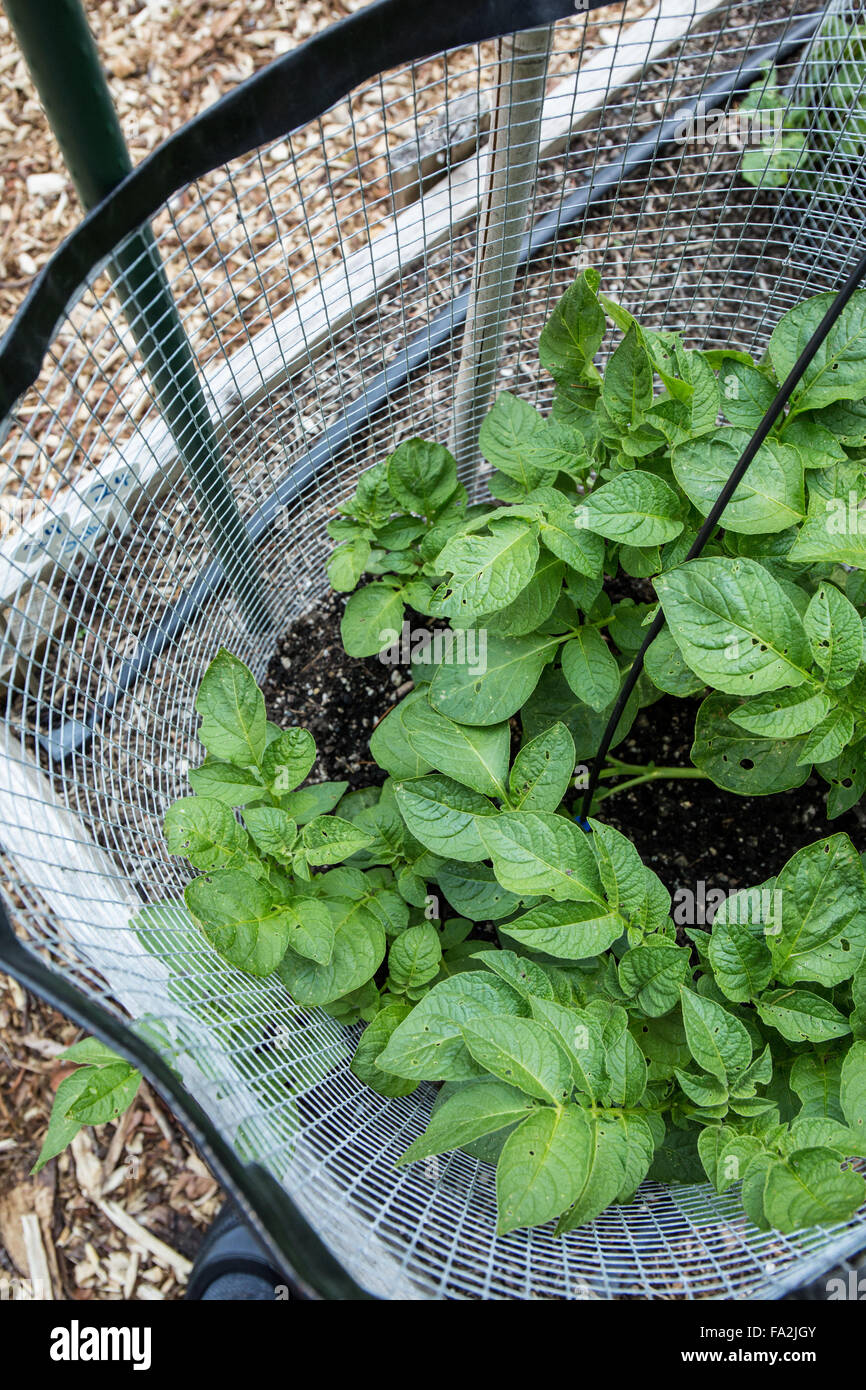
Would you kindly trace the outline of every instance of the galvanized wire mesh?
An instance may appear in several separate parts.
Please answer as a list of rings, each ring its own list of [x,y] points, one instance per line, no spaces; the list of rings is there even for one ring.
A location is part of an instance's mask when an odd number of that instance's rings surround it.
[[[169,912],[148,951],[129,922],[148,904],[179,902],[187,871],[162,848],[161,817],[199,758],[193,700],[204,666],[223,644],[262,676],[279,633],[324,591],[325,524],[360,472],[411,433],[446,439],[452,426],[458,345],[442,336],[425,361],[328,455],[320,439],[366,396],[412,335],[425,335],[470,275],[486,163],[484,144],[434,183],[394,217],[388,155],[464,96],[499,100],[497,45],[455,50],[378,77],[327,110],[316,123],[209,175],[170,199],[153,222],[156,239],[205,389],[234,496],[245,519],[271,503],[255,542],[273,626],[263,633],[246,627],[242,594],[196,592],[212,558],[201,509],[177,453],[195,457],[195,440],[172,441],[105,267],[97,267],[60,324],[38,383],[18,404],[4,447],[2,483],[3,722],[0,791],[7,904],[21,936],[32,949],[163,1048],[221,1132],[274,1173],[359,1283],[385,1297],[749,1297],[783,1292],[865,1243],[866,1218],[834,1231],[759,1235],[736,1206],[705,1189],[645,1185],[634,1202],[557,1241],[547,1228],[496,1238],[493,1170],[461,1153],[398,1172],[392,1163],[424,1126],[434,1091],[387,1101],[366,1090],[347,1069],[354,1039],[329,1018],[296,1008],[278,982],[253,980],[224,966]],[[715,142],[699,123],[586,206],[518,275],[495,382],[545,407],[551,396],[534,348],[551,304],[582,263],[598,267],[606,290],[653,326],[683,330],[689,343],[761,349],[778,317],[804,294],[831,286],[855,253],[846,188],[832,171],[833,147],[808,189],[795,188],[807,215],[793,219],[790,189],[749,186],[739,175],[745,133],[732,115]],[[566,208],[570,198],[650,131],[760,49],[817,26],[822,12],[798,0],[664,0],[635,23],[617,6],[555,25],[538,166],[532,165],[528,223]],[[170,637],[123,694],[116,682],[168,612],[175,614]],[[802,98],[802,67],[787,91],[792,110]],[[802,37],[788,70],[810,52]]]

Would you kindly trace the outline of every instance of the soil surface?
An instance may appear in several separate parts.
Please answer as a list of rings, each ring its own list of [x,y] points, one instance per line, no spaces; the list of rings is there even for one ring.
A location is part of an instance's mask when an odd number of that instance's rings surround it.
[[[340,640],[340,623],[348,596],[331,592],[295,621],[277,645],[262,687],[269,719],[285,728],[296,724],[309,730],[317,744],[317,758],[311,781],[345,780],[354,788],[381,784],[387,775],[373,762],[368,745],[371,732],[398,700],[398,692],[410,679],[409,669],[381,662],[377,657],[360,659],[347,656]]]
[[[754,886],[778,872],[789,857],[806,844],[838,831],[846,831],[860,851],[866,848],[866,816],[856,808],[831,822],[826,819],[826,783],[814,773],[800,788],[764,797],[743,797],[721,790],[708,780],[658,781],[635,787],[605,801],[600,816],[632,839],[645,863],[656,871],[672,892],[681,887],[693,890],[702,879],[708,890]],[[640,712],[628,737],[614,749],[615,756],[630,763],[654,762],[662,766],[689,766],[697,701],[665,697]]]
[[[739,797],[699,780],[656,781],[605,800],[603,818],[632,839],[645,863],[657,872],[671,892],[704,882],[707,890],[754,886],[777,872],[797,848],[836,831],[846,831],[860,850],[866,849],[866,813],[857,809],[831,822],[825,818],[826,784],[815,774],[799,789],[765,797]],[[377,657],[360,660],[345,655],[338,630],[347,596],[330,593],[296,622],[280,640],[263,688],[269,718],[283,725],[297,724],[308,728],[316,739],[318,751],[314,780],[347,780],[353,788],[383,782],[384,774],[371,759],[367,742],[374,727],[392,709],[411,678],[408,668],[383,664]],[[630,763],[688,767],[698,701],[665,697],[640,712],[629,735],[615,750],[616,756]],[[628,591],[632,597],[646,598],[630,581]],[[615,581],[610,592],[619,597]]]

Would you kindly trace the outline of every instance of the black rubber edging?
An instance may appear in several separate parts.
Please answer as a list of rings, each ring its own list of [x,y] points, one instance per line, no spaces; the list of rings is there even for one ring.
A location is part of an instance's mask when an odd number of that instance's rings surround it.
[[[589,208],[610,197],[623,182],[635,177],[675,140],[685,115],[720,108],[754,83],[767,65],[786,60],[814,34],[820,19],[812,17],[794,24],[780,42],[762,47],[641,138],[628,145],[621,158],[606,165],[551,212],[539,219],[522,243],[517,269],[525,268]],[[267,534],[282,509],[299,498],[321,470],[370,421],[375,412],[465,324],[469,303],[469,289],[467,285],[407,343],[393,362],[375,377],[366,391],[314,442],[307,454],[295,463],[272,495],[246,522],[250,538],[257,543]],[[120,700],[129,693],[178,634],[227,583],[221,566],[215,560],[200,574],[190,590],[147,631],[132,656],[123,662],[113,688],[95,705],[86,719],[60,718],[56,730],[50,712],[48,730],[38,736],[40,746],[52,762],[61,762],[84,749],[94,736],[99,723],[110,716]]]

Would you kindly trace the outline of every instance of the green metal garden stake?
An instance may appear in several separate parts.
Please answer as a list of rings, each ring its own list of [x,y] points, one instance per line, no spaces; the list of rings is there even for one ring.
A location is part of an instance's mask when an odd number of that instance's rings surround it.
[[[258,562],[232,492],[190,346],[176,307],[150,227],[133,235],[113,258],[114,286],[147,369],[159,409],[168,424],[201,508],[211,543],[249,623],[257,631],[269,626],[270,618],[258,581]],[[131,172],[132,164],[81,0],[3,0],[4,7],[83,205],[88,210],[98,204]]]

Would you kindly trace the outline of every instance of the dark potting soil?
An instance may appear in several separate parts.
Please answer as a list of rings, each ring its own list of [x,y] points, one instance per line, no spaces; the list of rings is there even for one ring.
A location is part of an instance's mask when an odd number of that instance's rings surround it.
[[[775,873],[798,848],[835,831],[846,831],[860,851],[866,848],[866,814],[856,809],[830,823],[825,814],[826,784],[815,774],[799,789],[767,797],[742,798],[699,780],[655,781],[606,799],[602,819],[631,837],[645,863],[656,871],[672,893],[682,887],[694,893],[702,880],[708,892],[756,885]],[[352,788],[383,783],[385,775],[371,759],[368,744],[373,729],[397,702],[411,678],[408,667],[385,664],[377,658],[348,658],[340,641],[339,624],[348,596],[330,593],[294,623],[279,642],[263,685],[268,717],[283,726],[302,725],[315,736],[318,752],[313,780],[346,780]],[[627,738],[614,750],[617,757],[630,763],[688,767],[697,702],[665,697],[640,712]],[[419,617],[418,627],[430,622]]]
[[[340,623],[348,596],[331,592],[295,621],[279,642],[268,668],[263,688],[268,718],[284,727],[295,725],[307,728],[316,740],[317,758],[311,781],[347,781],[352,789],[383,783],[386,775],[371,758],[368,743],[373,729],[397,702],[399,689],[411,678],[408,668],[382,663],[377,657],[358,659],[347,656],[340,640]]]

